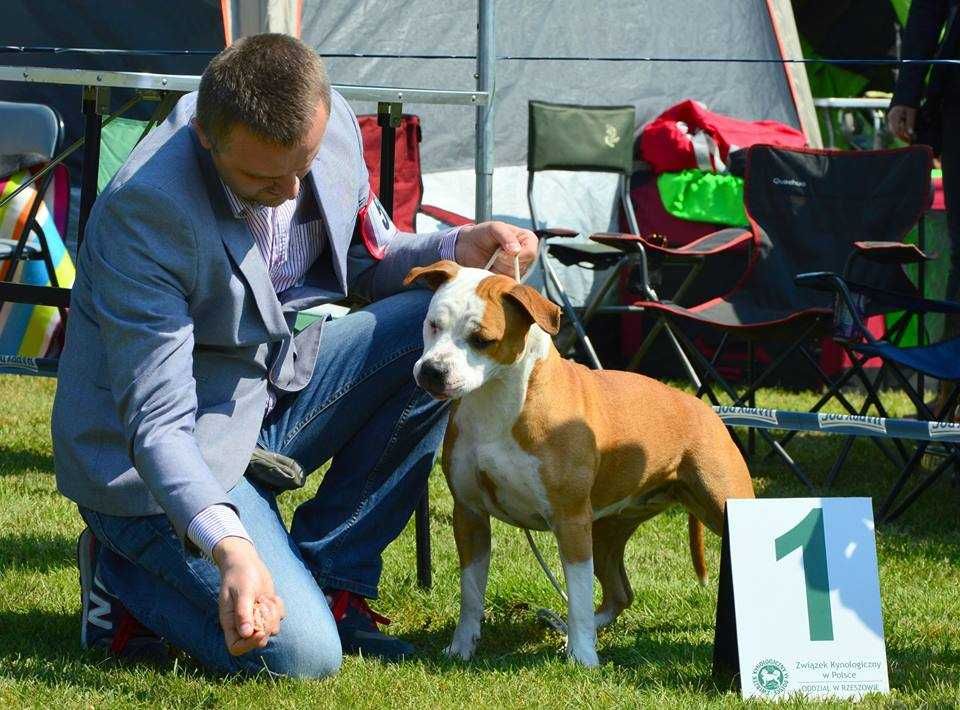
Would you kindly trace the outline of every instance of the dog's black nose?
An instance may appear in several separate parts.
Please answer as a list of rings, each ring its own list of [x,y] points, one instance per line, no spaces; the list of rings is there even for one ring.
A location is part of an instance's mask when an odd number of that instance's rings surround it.
[[[418,379],[420,386],[429,391],[441,391],[445,388],[446,370],[435,363],[430,361],[425,361],[421,366],[419,372]]]

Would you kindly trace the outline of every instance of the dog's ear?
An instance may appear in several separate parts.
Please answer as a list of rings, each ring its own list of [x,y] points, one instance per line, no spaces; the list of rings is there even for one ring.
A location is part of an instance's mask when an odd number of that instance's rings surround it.
[[[504,294],[513,300],[528,314],[532,321],[550,335],[555,335],[559,332],[561,311],[559,307],[544,297],[534,289],[522,284],[517,284]]]
[[[435,290],[456,276],[460,268],[455,262],[447,260],[442,260],[428,266],[412,268],[404,280],[402,285],[407,286],[419,280],[426,284],[430,289]]]

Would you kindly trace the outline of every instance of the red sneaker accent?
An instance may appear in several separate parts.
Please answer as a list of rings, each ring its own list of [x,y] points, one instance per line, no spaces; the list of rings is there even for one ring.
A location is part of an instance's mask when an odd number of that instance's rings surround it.
[[[110,648],[111,653],[118,656],[122,654],[127,645],[131,639],[144,636],[155,636],[155,634],[141,624],[125,609],[121,609],[120,614],[120,620],[115,631]]]
[[[376,624],[389,625],[392,620],[372,610],[368,605],[366,599],[362,596],[346,590],[336,590],[332,595],[331,604],[331,608],[333,616],[336,622],[340,621],[346,616],[347,610],[351,607],[372,620]]]

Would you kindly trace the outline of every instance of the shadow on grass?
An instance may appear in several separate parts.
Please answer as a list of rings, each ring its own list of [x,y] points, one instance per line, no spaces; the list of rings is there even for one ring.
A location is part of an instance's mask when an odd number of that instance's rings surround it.
[[[0,679],[52,687],[68,685],[77,689],[113,692],[124,677],[111,672],[117,667],[102,652],[82,650],[79,646],[79,616],[47,611],[12,612],[3,610],[0,614]],[[641,629],[632,637],[601,632],[598,647],[603,664],[599,670],[581,671],[643,688],[659,686],[682,692],[699,693],[714,698],[736,689],[711,677],[712,642],[686,640],[680,637],[704,630],[704,625],[660,625]],[[406,635],[425,652],[414,661],[438,678],[451,671],[495,678],[497,673],[541,669],[547,674],[566,673],[556,662],[562,657],[562,638],[531,618],[524,620],[504,620],[484,623],[484,636],[472,661],[465,662],[448,659],[441,651],[453,634],[453,624]],[[891,685],[908,693],[919,693],[936,689],[940,677],[960,665],[960,652],[954,649],[899,649],[893,646],[888,649]],[[176,670],[139,666],[132,670],[154,672],[160,676],[179,675],[217,683],[246,683],[252,679],[248,676],[223,677],[206,671],[184,657]],[[373,660],[369,672],[392,672]]]
[[[42,572],[74,565],[76,539],[62,535],[39,535],[31,533],[7,533],[0,536],[0,558],[3,562],[4,568],[16,568]]]
[[[701,624],[683,625],[664,624],[641,629],[632,637],[616,632],[616,625],[610,632],[600,631],[597,648],[602,662],[600,673],[616,672],[618,680],[642,687],[659,684],[679,690],[702,692],[712,695],[723,695],[729,688],[715,684],[709,672],[712,662],[712,642],[691,641],[687,638],[693,633],[701,635],[705,627]],[[564,658],[564,638],[535,618],[532,609],[510,618],[484,622],[480,641],[473,659],[467,662],[448,658],[443,652],[453,636],[454,625],[425,629],[405,636],[424,651],[420,661],[430,671],[439,674],[454,670],[478,675],[545,668],[555,673],[557,661]]]
[[[5,476],[22,474],[28,471],[38,471],[52,474],[54,469],[53,458],[51,454],[29,449],[16,448],[5,445],[0,445],[0,476]]]

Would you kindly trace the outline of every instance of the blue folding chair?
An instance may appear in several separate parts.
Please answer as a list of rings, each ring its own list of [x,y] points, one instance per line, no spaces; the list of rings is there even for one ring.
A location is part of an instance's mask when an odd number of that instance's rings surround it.
[[[929,314],[960,314],[960,303],[923,298],[919,294],[899,293],[856,282],[834,272],[810,272],[796,275],[797,285],[835,293],[834,338],[850,356],[854,368],[862,372],[867,359],[879,358],[882,366],[873,378],[859,377],[866,390],[866,399],[861,414],[867,414],[873,407],[880,416],[887,416],[880,399],[879,388],[886,374],[890,374],[909,397],[921,418],[931,422],[931,432],[936,430],[937,418],[924,401],[922,376],[915,385],[907,371],[953,383],[943,411],[951,412],[960,398],[960,337],[903,347],[899,340],[912,317],[923,318]],[[888,523],[898,517],[945,472],[953,466],[955,477],[960,459],[960,447],[941,440],[943,460],[898,503],[898,499],[903,493],[931,442],[920,441],[912,455],[907,456],[900,474],[880,508],[878,519]],[[860,242],[853,258],[860,256],[888,263],[920,263],[931,258],[915,246],[907,244],[882,244]],[[875,337],[865,325],[865,317],[873,313],[903,310],[882,340]],[[854,437],[849,437],[828,479],[828,485],[833,482],[849,451]]]

